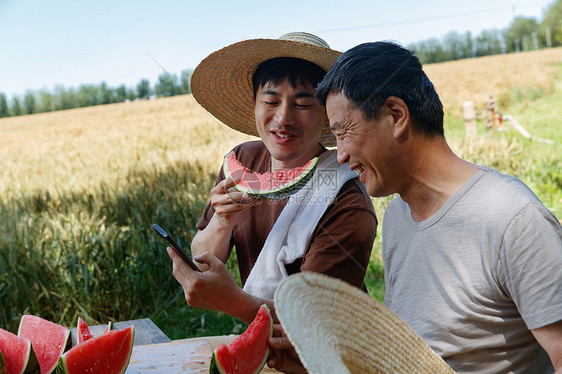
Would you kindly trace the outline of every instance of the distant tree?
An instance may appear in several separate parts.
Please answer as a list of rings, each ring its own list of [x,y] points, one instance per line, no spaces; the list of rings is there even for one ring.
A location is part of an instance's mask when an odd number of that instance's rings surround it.
[[[30,89],[25,93],[24,97],[24,101],[23,103],[24,109],[24,113],[27,114],[32,114],[36,112],[36,100],[34,92],[33,93]]]
[[[468,57],[465,53],[465,39],[462,35],[455,31],[453,31],[448,33],[443,37],[442,41],[444,54],[443,57],[448,60],[455,60],[462,59]]]
[[[496,29],[485,29],[476,37],[474,45],[475,55],[478,56],[482,56],[498,54],[502,53],[502,44],[503,42],[500,31]]]
[[[548,8],[546,12],[543,20],[539,26],[539,30],[540,40],[542,41],[542,45],[547,45],[546,38],[547,32],[547,28],[550,33],[550,38],[552,46],[558,46],[562,45],[562,0],[557,0]]]
[[[143,79],[137,84],[136,88],[137,92],[137,97],[143,99],[148,98],[150,95],[150,84],[148,80],[147,79]]]
[[[181,93],[186,94],[187,94],[191,93],[190,84],[191,77],[192,71],[190,70],[185,70],[181,72],[181,85],[180,89]]]
[[[156,92],[157,96],[161,97],[165,97],[174,96],[180,93],[180,89],[176,83],[177,81],[177,76],[168,74],[163,72],[158,78],[158,82],[155,87]]]
[[[533,48],[532,43],[532,34],[539,31],[539,26],[535,18],[529,17],[524,17],[520,16],[515,18],[510,25],[505,31],[504,36],[506,48],[507,52],[521,51],[526,49],[528,50]]]
[[[62,110],[75,108],[79,106],[77,100],[76,93],[73,88],[66,89],[61,85],[55,85],[55,110]]]
[[[108,88],[106,83],[102,82],[99,88],[99,103],[102,104],[109,104],[115,102],[114,95],[114,91],[110,88]]]
[[[39,102],[37,106],[37,111],[40,112],[48,112],[56,110],[55,108],[55,104],[53,94],[44,89],[39,92]]]
[[[18,116],[23,114],[23,111],[21,101],[19,97],[17,96],[13,96],[12,99],[11,112],[13,116]]]
[[[421,41],[408,46],[409,49],[414,51],[417,56],[424,64],[440,62],[447,60],[446,53],[443,47],[440,42],[437,38],[431,38],[424,41]]]
[[[120,85],[115,91],[115,98],[116,102],[124,102],[127,98],[127,89],[125,85]]]
[[[0,93],[0,118],[9,116],[9,113],[7,99],[5,94],[4,93]]]
[[[100,103],[99,95],[99,91],[96,86],[90,85],[81,85],[78,90],[77,95],[77,101],[79,107],[83,107],[97,105]]]

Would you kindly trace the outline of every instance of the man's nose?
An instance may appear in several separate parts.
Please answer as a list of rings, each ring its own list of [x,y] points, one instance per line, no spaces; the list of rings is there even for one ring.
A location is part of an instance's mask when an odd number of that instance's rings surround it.
[[[279,105],[276,111],[274,119],[278,124],[283,126],[284,125],[293,124],[294,120],[293,110],[289,104],[284,103]]]
[[[341,141],[337,140],[337,159],[340,164],[344,164],[348,162],[350,157],[346,150],[345,149]]]

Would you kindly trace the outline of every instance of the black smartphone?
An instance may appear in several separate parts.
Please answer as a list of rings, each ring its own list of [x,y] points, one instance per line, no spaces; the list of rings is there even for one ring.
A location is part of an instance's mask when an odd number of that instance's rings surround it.
[[[180,257],[194,270],[201,272],[201,271],[195,264],[192,260],[182,249],[168,234],[165,230],[163,230],[158,224],[153,224],[153,227],[158,234],[168,241],[171,246]]]

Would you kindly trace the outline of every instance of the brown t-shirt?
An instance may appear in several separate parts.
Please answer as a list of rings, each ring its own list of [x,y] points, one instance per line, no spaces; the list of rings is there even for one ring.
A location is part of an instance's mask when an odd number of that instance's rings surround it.
[[[358,287],[364,287],[363,283],[376,233],[377,221],[370,197],[364,193],[357,178],[353,178],[342,187],[334,201],[326,210],[309,240],[304,257],[285,267],[289,275],[301,271],[314,271],[342,279]],[[269,200],[245,210],[238,215],[231,239],[231,245],[235,245],[242,284],[244,284],[259,255],[268,235],[287,202],[288,198],[277,200]],[[234,149],[238,160],[250,170],[261,173],[270,171],[271,155],[260,140],[241,144]],[[209,203],[196,226],[198,230],[203,230],[208,224],[215,211]],[[224,180],[224,174],[221,168],[217,182]]]

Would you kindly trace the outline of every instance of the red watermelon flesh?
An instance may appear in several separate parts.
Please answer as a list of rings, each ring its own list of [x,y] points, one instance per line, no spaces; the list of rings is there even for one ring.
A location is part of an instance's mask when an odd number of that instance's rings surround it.
[[[25,315],[21,318],[18,332],[18,336],[25,338],[31,341],[32,346],[35,353],[41,369],[41,374],[48,374],[53,372],[56,367],[59,358],[65,350],[69,338],[70,332],[66,327],[60,325],[33,315]]]
[[[39,373],[39,366],[30,341],[26,338],[20,337],[6,330],[0,329],[0,350],[4,357],[5,361],[5,367],[4,369],[6,374]]]
[[[77,329],[77,344],[83,343],[84,342],[92,338],[93,337],[89,330],[88,324],[83,320],[79,317],[78,316]]]
[[[233,187],[240,192],[244,192],[253,197],[263,199],[280,199],[285,198],[297,192],[308,183],[314,173],[318,163],[318,157],[313,158],[303,166],[289,169],[285,169],[262,173],[253,172],[239,162],[234,152],[231,152],[225,156],[223,164],[223,170],[226,178],[230,177],[238,182]]]
[[[86,373],[97,374],[121,374],[125,372],[128,366],[132,351],[134,339],[134,326],[130,326],[122,330],[114,330],[102,335],[95,337],[75,346],[61,356],[58,364],[61,372],[68,374],[81,374]]]
[[[260,307],[255,318],[243,334],[242,334],[228,346],[223,343],[214,350],[209,373],[234,374],[250,374],[259,373],[265,364],[269,354],[268,338],[272,336],[273,330],[273,322],[269,308],[265,304]]]

